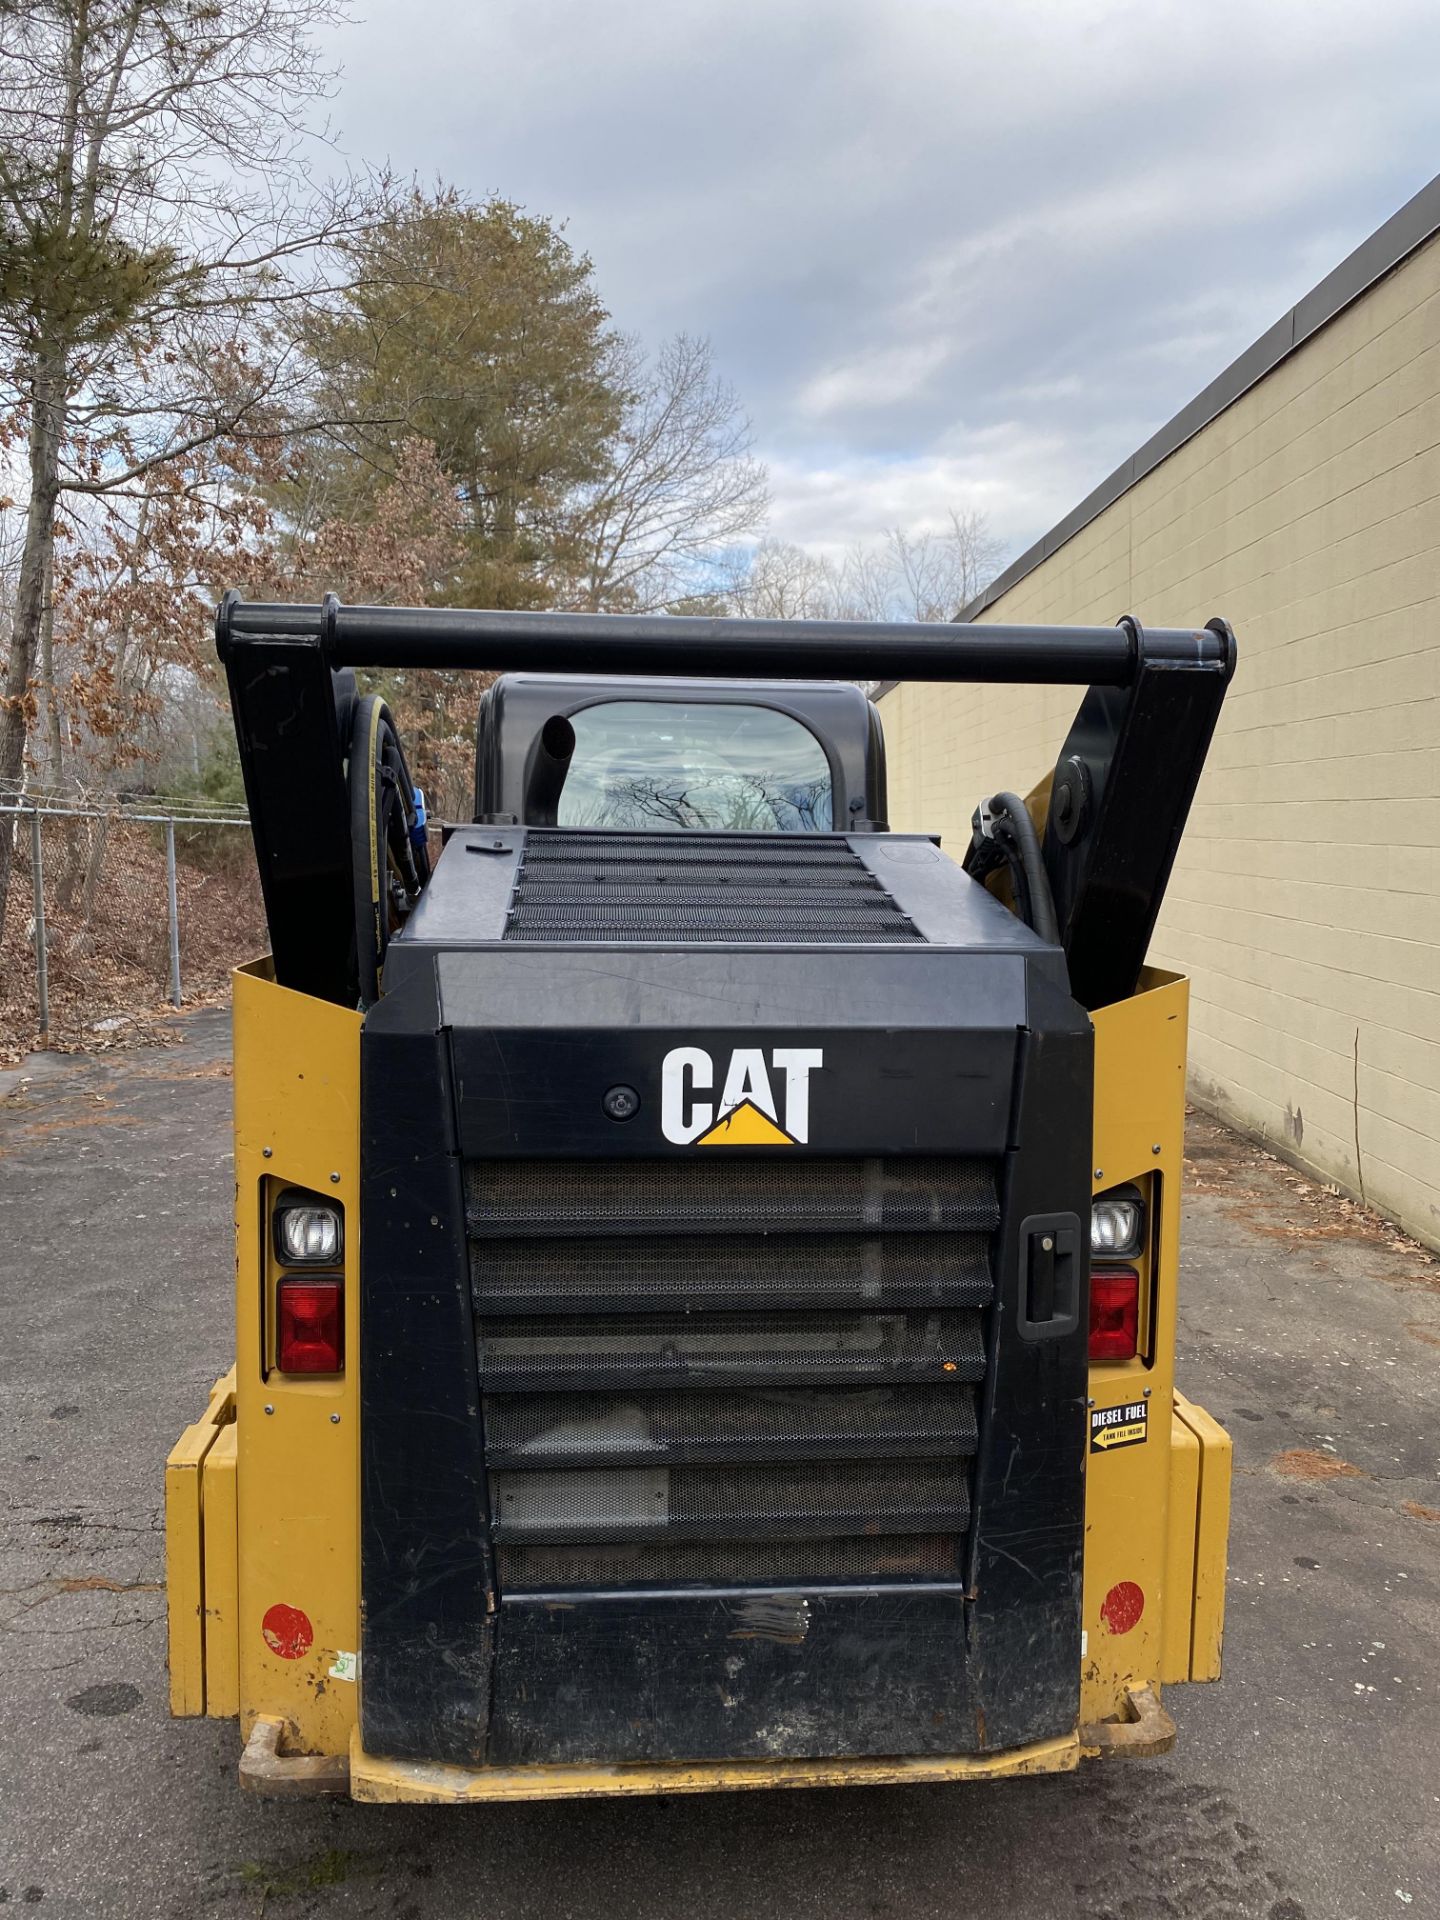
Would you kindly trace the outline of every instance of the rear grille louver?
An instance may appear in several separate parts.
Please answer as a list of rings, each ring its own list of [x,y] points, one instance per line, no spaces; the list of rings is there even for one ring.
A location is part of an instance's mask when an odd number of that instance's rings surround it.
[[[690,1159],[587,1162],[518,1161],[482,1163],[469,1169],[466,1192],[468,1231],[477,1236],[577,1234],[592,1237],[638,1233],[843,1232],[938,1230],[991,1232],[999,1220],[990,1170],[976,1163],[920,1158],[903,1160],[794,1158],[739,1161],[715,1153]]]
[[[590,942],[794,944],[911,944],[924,937],[842,836],[660,833],[584,833],[527,831],[503,939],[572,945]]]
[[[975,1314],[794,1314],[782,1311],[763,1315],[681,1315],[627,1316],[589,1320],[547,1318],[485,1320],[479,1338],[482,1378],[495,1389],[523,1390],[550,1383],[586,1388],[603,1384],[663,1385],[681,1381],[698,1386],[738,1383],[800,1383],[811,1380],[850,1384],[889,1379],[940,1380],[951,1374],[970,1382],[983,1376],[983,1355]]]
[[[966,1481],[948,1461],[911,1463],[899,1474],[887,1460],[757,1466],[740,1473],[726,1467],[671,1467],[574,1472],[500,1472],[492,1480],[495,1538],[502,1544],[533,1539],[543,1543],[744,1538],[757,1535],[848,1537],[874,1530],[930,1531],[963,1528],[969,1518]]]
[[[986,1366],[982,1315],[993,1291],[986,1254],[999,1215],[989,1167],[949,1160],[705,1159],[621,1163],[497,1162],[471,1166],[465,1182],[493,1535],[501,1591],[699,1582],[734,1585],[954,1576],[967,1523],[977,1401]]]
[[[762,1388],[732,1393],[634,1392],[622,1398],[600,1393],[495,1396],[491,1402],[486,1442],[491,1468],[601,1466],[693,1462],[735,1462],[772,1457],[970,1456],[977,1434],[971,1398],[948,1385],[897,1390],[887,1387],[861,1391]]]
[[[492,1313],[623,1313],[659,1308],[684,1310],[772,1307],[778,1298],[798,1308],[899,1308],[985,1304],[991,1294],[986,1235],[979,1233],[930,1233],[922,1237],[896,1234],[786,1236],[736,1234],[713,1240],[665,1235],[551,1241],[538,1261],[533,1243],[524,1239],[472,1242],[471,1275]]]

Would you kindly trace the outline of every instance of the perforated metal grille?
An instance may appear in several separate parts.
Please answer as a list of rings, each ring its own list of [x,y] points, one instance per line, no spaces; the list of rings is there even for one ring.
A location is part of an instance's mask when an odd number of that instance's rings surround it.
[[[718,905],[735,896],[751,907],[789,906],[799,897],[806,908],[822,910],[829,907],[887,910],[890,904],[884,891],[868,872],[853,877],[824,870],[794,875],[779,873],[757,885],[753,871],[727,868],[706,871],[705,884]],[[580,905],[595,902],[628,906],[661,905],[669,897],[665,883],[631,874],[611,882],[584,877],[585,870],[576,868],[570,878],[523,881],[516,887],[516,904],[544,906],[559,904]]]
[[[769,857],[758,851],[697,850],[657,859],[617,852],[605,840],[595,851],[594,858],[536,859],[533,833],[527,843],[531,852],[517,876],[517,887],[541,889],[551,898],[611,897],[612,890],[627,889],[674,899],[694,890],[748,894],[754,891],[790,893],[811,890],[857,892],[890,898],[875,876],[844,847],[830,857]]]
[[[969,1519],[965,1478],[954,1460],[860,1460],[854,1461],[753,1466],[653,1468],[494,1473],[491,1480],[494,1536],[499,1544],[634,1541],[652,1538],[731,1540],[749,1537],[780,1539],[852,1535],[871,1527],[888,1533],[962,1531]]]
[[[599,905],[512,907],[503,938],[572,945],[592,942],[633,941],[691,946],[707,941],[741,940],[748,944],[893,944],[921,938],[911,922],[897,911],[867,914],[799,905],[782,907],[714,906],[692,902],[682,908]]]
[[[785,1582],[880,1581],[954,1577],[959,1568],[960,1536],[884,1536],[796,1541],[728,1542],[500,1547],[497,1554],[497,1575],[503,1591],[542,1591],[569,1588],[611,1588],[697,1583],[761,1587]]]
[[[469,1233],[485,1237],[762,1232],[991,1231],[999,1223],[993,1178],[984,1164],[952,1160],[823,1159],[796,1156],[762,1161],[709,1158],[599,1162],[496,1161],[471,1165],[465,1178]]]
[[[625,1316],[603,1319],[538,1318],[490,1320],[482,1324],[479,1340],[482,1385],[490,1392],[544,1386],[662,1385],[681,1380],[702,1383],[867,1382],[899,1379],[974,1382],[984,1377],[984,1351],[978,1314],[801,1314],[778,1312],[767,1315]]]
[[[749,944],[909,944],[924,940],[914,924],[843,839],[774,835],[615,834],[598,830],[592,835],[528,832],[504,934],[505,939],[572,945],[603,941],[693,944],[739,941]]]
[[[756,1459],[912,1456],[970,1456],[977,1440],[972,1394],[949,1385],[855,1389],[759,1389],[728,1393],[646,1392],[489,1395],[485,1402],[486,1441],[491,1467],[610,1466],[739,1462]]]
[[[985,1373],[984,1312],[992,1294],[988,1247],[999,1214],[990,1166],[953,1160],[826,1160],[799,1155],[775,1161],[736,1157],[617,1163],[493,1162],[467,1170],[467,1200],[491,1513],[501,1585],[513,1590],[701,1581],[733,1584],[952,1576],[969,1519],[969,1477],[977,1440],[976,1391]]]
[[[532,829],[527,832],[525,850],[527,862],[548,873],[566,865],[625,869],[644,868],[666,873],[706,865],[755,866],[792,870],[805,867],[863,868],[844,836],[808,834],[789,837],[772,832],[751,834],[732,832],[650,833],[608,829],[575,831]]]
[[[795,1306],[979,1306],[991,1297],[986,1235],[972,1234],[849,1236],[736,1235],[716,1240],[677,1237],[491,1241],[471,1244],[471,1270],[477,1312],[624,1311],[655,1306],[737,1307],[782,1299]]]

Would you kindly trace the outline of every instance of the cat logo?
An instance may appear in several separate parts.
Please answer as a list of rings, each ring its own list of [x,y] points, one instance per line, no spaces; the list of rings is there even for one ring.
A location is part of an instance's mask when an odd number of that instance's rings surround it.
[[[662,1065],[661,1127],[665,1138],[674,1144],[760,1146],[791,1146],[808,1141],[810,1072],[823,1067],[823,1051],[818,1048],[777,1047],[770,1051],[768,1066],[763,1048],[737,1048],[731,1054],[718,1101],[698,1097],[715,1091],[716,1064],[705,1050],[688,1045],[671,1050]],[[775,1088],[782,1089],[778,1105]]]

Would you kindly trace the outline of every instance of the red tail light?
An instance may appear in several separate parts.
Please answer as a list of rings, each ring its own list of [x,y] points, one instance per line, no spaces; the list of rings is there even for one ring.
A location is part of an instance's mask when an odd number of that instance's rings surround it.
[[[281,1372],[303,1374],[331,1374],[343,1371],[343,1281],[339,1278],[283,1277],[277,1287],[277,1364]]]
[[[1139,1275],[1135,1269],[1098,1268],[1091,1271],[1088,1354],[1091,1361],[1121,1361],[1133,1358],[1137,1352],[1138,1338]]]

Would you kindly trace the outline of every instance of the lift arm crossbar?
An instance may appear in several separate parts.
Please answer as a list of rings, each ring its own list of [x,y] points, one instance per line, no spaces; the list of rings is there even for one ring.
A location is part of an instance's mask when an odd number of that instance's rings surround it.
[[[1134,632],[1124,627],[966,626],[948,623],[741,619],[341,605],[332,595],[319,605],[249,603],[227,596],[217,614],[217,644],[224,660],[239,643],[317,641],[328,666],[369,669],[438,668],[750,678],[867,679],[1130,686],[1143,665]],[[1228,657],[1226,637],[1206,628],[1145,631],[1144,659],[1225,671]]]

